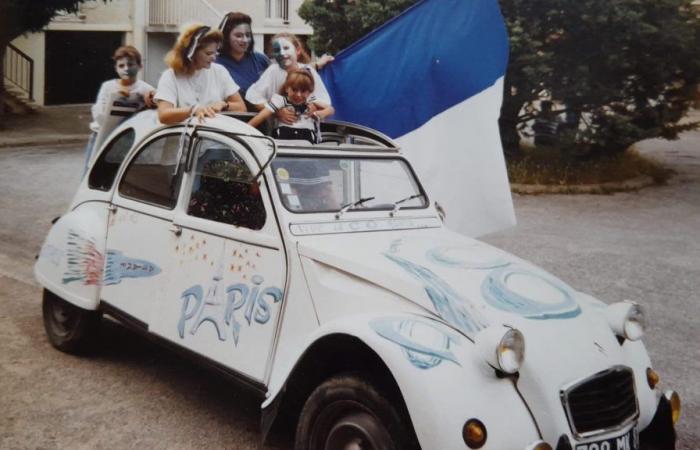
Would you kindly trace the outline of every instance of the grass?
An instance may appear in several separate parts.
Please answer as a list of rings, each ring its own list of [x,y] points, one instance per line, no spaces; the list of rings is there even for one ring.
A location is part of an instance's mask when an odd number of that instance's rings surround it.
[[[641,155],[632,148],[623,153],[590,160],[574,160],[562,157],[560,152],[554,149],[538,150],[526,150],[525,155],[517,158],[510,158],[507,162],[508,175],[511,183],[566,186],[571,185],[588,185],[615,182],[619,182],[644,176],[649,176],[658,184],[663,184],[671,177],[674,172],[664,167],[658,162]]]

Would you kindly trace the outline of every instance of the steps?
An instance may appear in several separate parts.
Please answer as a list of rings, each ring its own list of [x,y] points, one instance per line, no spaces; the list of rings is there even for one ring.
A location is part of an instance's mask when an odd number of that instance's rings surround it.
[[[5,95],[4,102],[6,110],[16,114],[23,114],[38,112],[41,108],[33,99],[29,99],[26,92],[25,92],[12,83],[6,80],[5,83]]]

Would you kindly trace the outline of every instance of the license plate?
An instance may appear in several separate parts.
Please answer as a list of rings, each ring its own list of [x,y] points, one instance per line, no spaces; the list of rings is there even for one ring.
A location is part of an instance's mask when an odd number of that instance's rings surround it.
[[[638,434],[634,427],[627,432],[620,436],[597,441],[576,445],[576,450],[639,450],[639,443]]]

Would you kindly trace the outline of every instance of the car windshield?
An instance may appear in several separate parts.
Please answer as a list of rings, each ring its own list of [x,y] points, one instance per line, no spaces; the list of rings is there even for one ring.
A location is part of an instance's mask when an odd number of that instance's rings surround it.
[[[397,158],[358,158],[285,156],[276,158],[271,165],[281,198],[286,208],[292,212],[301,213],[327,212],[342,213],[363,210],[394,210],[426,207],[428,203],[427,199],[411,170],[404,160]]]

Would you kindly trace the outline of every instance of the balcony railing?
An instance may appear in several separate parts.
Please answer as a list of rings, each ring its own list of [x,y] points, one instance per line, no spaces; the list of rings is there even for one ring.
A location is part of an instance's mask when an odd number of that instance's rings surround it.
[[[148,23],[150,27],[179,28],[183,23],[194,22],[200,22],[210,26],[217,26],[224,15],[205,0],[149,0],[149,19]]]
[[[34,63],[33,59],[21,51],[13,45],[9,44],[6,49],[3,62],[3,82],[7,82],[19,91],[28,99],[33,101],[34,76]]]

